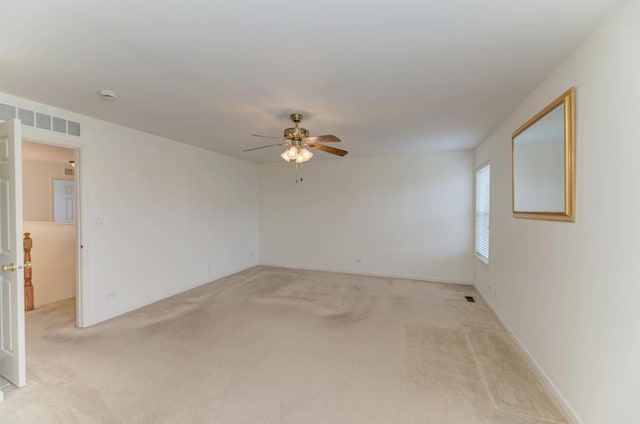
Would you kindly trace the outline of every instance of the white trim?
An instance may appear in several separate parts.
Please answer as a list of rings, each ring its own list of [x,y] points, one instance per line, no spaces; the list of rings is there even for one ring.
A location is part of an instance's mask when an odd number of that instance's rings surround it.
[[[72,149],[79,148],[85,145],[80,137],[67,135],[53,132],[48,130],[22,125],[23,131],[23,141],[24,139],[38,143],[43,143],[51,145],[55,145]]]
[[[484,257],[484,256],[479,254],[478,252],[474,252],[474,254],[475,258],[486,265],[489,265],[489,258]]]
[[[483,163],[476,167],[475,172],[476,170],[476,172],[485,167],[489,165],[490,165],[491,160],[487,160],[483,162]]]
[[[160,295],[144,302],[136,302],[135,304],[126,306],[122,309],[109,311],[108,315],[101,317],[95,320],[85,322],[82,328],[86,328],[97,325],[125,314],[143,308],[152,304],[166,300],[170,298],[205,285],[215,283],[219,280],[255,267],[260,265],[249,265],[251,266],[242,267],[230,272],[214,276],[213,279],[209,279],[191,284],[187,287],[174,290]]]
[[[564,413],[571,424],[584,424],[575,410],[571,406],[567,400],[552,380],[538,363],[515,333],[509,326],[494,306],[478,287],[474,284],[476,290],[495,315],[507,332],[516,343],[515,344],[527,361],[534,372],[547,388],[551,394],[556,403]]]
[[[474,286],[473,282],[468,281],[454,280],[435,278],[402,274],[370,273],[351,270],[329,269],[323,269],[308,267],[293,266],[263,263],[259,263],[258,266],[272,267],[277,268],[283,268],[293,270],[310,271],[327,272],[354,275],[359,275],[371,277],[404,279],[417,281],[449,284],[458,285],[469,285]]]

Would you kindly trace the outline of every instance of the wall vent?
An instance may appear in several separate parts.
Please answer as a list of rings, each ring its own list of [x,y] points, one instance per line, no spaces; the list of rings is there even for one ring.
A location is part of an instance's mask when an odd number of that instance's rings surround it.
[[[465,296],[467,302],[474,303],[475,303],[475,300],[473,296]]]
[[[17,106],[8,105],[0,103],[0,121],[5,120],[9,120],[17,118],[21,120],[23,125],[29,126],[79,137],[81,128],[79,123],[50,115],[16,107]]]
[[[15,118],[16,116],[16,108],[12,106],[1,104],[0,105],[0,120],[10,120]]]
[[[57,117],[53,117],[52,126],[52,130],[56,132],[65,133],[67,132],[67,121],[63,119]]]
[[[75,172],[74,173],[74,169],[70,168],[65,168],[64,171],[64,175],[67,176],[74,176]]]
[[[37,128],[49,130],[51,130],[51,116],[46,114],[40,113],[36,113],[36,124]]]
[[[35,124],[35,113],[32,111],[27,110],[23,109],[18,109],[18,119],[20,119],[24,125],[30,126],[34,126]]]
[[[76,122],[71,121],[67,121],[67,132],[69,135],[80,136],[80,124]]]

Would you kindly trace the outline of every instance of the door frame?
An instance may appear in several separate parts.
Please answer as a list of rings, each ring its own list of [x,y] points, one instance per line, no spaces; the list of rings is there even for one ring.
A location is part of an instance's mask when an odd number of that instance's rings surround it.
[[[88,147],[80,138],[59,135],[27,126],[22,124],[22,141],[27,141],[40,144],[53,145],[74,150],[75,154],[76,209],[76,326],[79,328],[85,328],[85,314],[83,306],[89,304],[86,300],[88,295],[86,288],[87,284],[86,266],[84,266],[85,256],[83,253],[84,247],[84,219],[86,207],[86,196],[83,192],[84,182],[84,176],[87,175],[83,159],[86,155]]]

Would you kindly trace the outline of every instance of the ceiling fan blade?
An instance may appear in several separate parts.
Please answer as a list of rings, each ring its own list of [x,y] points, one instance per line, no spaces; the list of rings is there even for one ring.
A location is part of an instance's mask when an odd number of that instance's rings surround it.
[[[341,141],[337,136],[333,135],[320,135],[322,136],[317,136],[309,137],[302,139],[306,142],[310,144],[317,143],[335,142],[339,142]]]
[[[242,152],[246,152],[260,149],[277,146],[281,146],[288,145],[288,143],[278,143],[274,144],[256,147],[243,150]]]
[[[348,151],[315,143],[317,144],[309,144],[308,146],[315,149],[323,151],[329,153],[341,156],[345,156],[348,152]]]
[[[281,140],[284,138],[280,137],[270,136],[255,134],[251,134],[251,136],[259,137],[264,138],[278,139]]]

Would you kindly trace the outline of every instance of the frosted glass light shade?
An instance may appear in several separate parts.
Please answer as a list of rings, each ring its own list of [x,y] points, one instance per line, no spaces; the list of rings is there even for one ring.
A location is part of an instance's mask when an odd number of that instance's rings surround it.
[[[300,153],[300,154],[304,160],[302,161],[305,162],[309,160],[313,157],[313,153],[307,149],[305,148],[303,148]]]
[[[292,160],[296,159],[298,155],[298,151],[296,147],[295,146],[291,146],[287,151],[287,156],[288,156],[290,160]]]
[[[305,148],[298,150],[298,147],[292,146],[286,150],[279,156],[284,160],[288,162],[293,161],[297,163],[303,163],[309,160],[313,157],[313,153]]]

